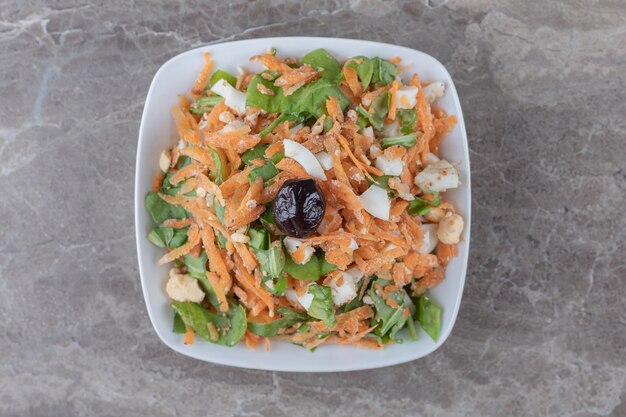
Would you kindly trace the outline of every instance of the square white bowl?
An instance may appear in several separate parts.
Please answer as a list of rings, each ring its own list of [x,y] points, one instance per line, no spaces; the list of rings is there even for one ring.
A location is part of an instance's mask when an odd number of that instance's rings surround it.
[[[444,66],[430,55],[405,47],[368,41],[330,38],[300,37],[279,37],[229,42],[197,48],[173,57],[158,70],[151,84],[146,100],[139,133],[135,180],[135,223],[139,268],[144,296],[149,316],[156,332],[162,341],[172,349],[184,355],[209,362],[246,368],[280,371],[321,372],[349,371],[376,368],[402,363],[426,356],[444,343],[452,330],[460,305],[465,279],[469,248],[471,201],[469,157],[467,139],[461,107],[453,81]],[[446,94],[437,103],[449,114],[457,116],[458,124],[441,143],[441,156],[451,161],[458,161],[462,185],[446,193],[446,199],[453,203],[465,220],[463,241],[459,246],[459,255],[447,265],[445,281],[429,292],[432,300],[442,307],[442,328],[438,342],[434,342],[420,329],[416,343],[405,338],[404,344],[391,344],[381,351],[369,350],[351,346],[323,345],[313,353],[301,347],[284,342],[272,342],[270,352],[260,347],[252,351],[241,344],[230,348],[216,345],[200,340],[189,346],[183,344],[181,335],[172,332],[173,313],[164,289],[168,266],[158,267],[155,262],[164,252],[147,241],[146,236],[153,225],[151,219],[144,206],[144,197],[150,190],[154,174],[158,171],[158,162],[161,151],[175,143],[176,131],[170,112],[171,106],[177,102],[177,95],[189,91],[203,63],[203,51],[210,51],[217,68],[236,74],[239,66],[258,71],[262,67],[249,61],[250,57],[267,51],[269,47],[277,48],[279,56],[298,57],[318,48],[324,48],[340,60],[359,55],[389,58],[399,56],[409,68],[402,74],[403,78],[417,72],[423,81],[443,81],[446,86]]]

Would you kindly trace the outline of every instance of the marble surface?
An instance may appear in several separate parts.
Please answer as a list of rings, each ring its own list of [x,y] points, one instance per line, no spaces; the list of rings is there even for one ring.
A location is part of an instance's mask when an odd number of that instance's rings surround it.
[[[336,416],[626,416],[625,216],[626,138],[626,6],[623,1],[350,0],[294,2],[271,0],[219,2],[148,2],[0,1],[0,339],[0,416]],[[206,43],[256,37],[300,34],[360,38],[400,44],[430,53],[445,64],[456,81],[470,138],[474,199],[471,254],[464,298],[454,332],[441,349],[422,360],[386,369],[329,375],[291,374],[243,370],[202,363],[174,353],[159,341],[147,317],[138,278],[133,227],[133,195],[135,148],[143,102],[153,74],[171,56]]]

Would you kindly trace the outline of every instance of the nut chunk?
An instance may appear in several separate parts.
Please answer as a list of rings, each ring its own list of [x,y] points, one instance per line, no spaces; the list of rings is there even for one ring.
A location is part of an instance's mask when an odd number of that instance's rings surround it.
[[[181,274],[176,268],[170,270],[170,277],[166,285],[166,292],[171,299],[181,302],[189,301],[199,303],[203,300],[205,295],[201,288],[200,288],[197,280],[185,274]]]

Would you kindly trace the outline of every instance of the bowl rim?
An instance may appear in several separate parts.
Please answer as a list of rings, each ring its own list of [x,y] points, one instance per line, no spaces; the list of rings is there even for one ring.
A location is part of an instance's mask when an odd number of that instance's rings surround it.
[[[439,349],[446,341],[454,328],[460,307],[465,286],[471,239],[471,168],[467,135],[460,100],[452,77],[446,67],[434,57],[422,51],[404,46],[359,39],[305,36],[280,36],[245,39],[233,41],[214,41],[182,52],[172,57],[162,64],[156,72],[151,82],[144,103],[138,136],[135,170],[134,202],[135,232],[138,266],[143,296],[150,321],[161,342],[177,353],[196,359],[217,364],[249,369],[289,372],[342,372],[382,368],[416,360],[429,355]],[[457,125],[460,130],[462,140],[466,144],[463,148],[463,157],[468,167],[463,177],[467,185],[467,212],[464,219],[468,238],[462,242],[466,247],[466,256],[462,259],[460,280],[449,325],[432,348],[424,353],[418,353],[407,356],[389,357],[374,363],[365,363],[344,367],[330,367],[317,370],[293,365],[282,367],[244,364],[228,356],[222,357],[217,360],[205,357],[193,351],[182,349],[183,345],[170,343],[163,334],[163,330],[157,325],[147,288],[148,279],[144,279],[145,273],[142,267],[140,241],[146,238],[140,233],[141,227],[138,214],[143,208],[144,198],[139,194],[141,150],[143,142],[147,140],[144,134],[147,116],[146,105],[150,100],[161,76],[168,68],[178,61],[216,45],[230,45],[234,46],[252,43],[267,42],[301,41],[303,45],[321,40],[326,41],[345,41],[356,44],[373,45],[381,48],[390,47],[408,53],[422,55],[433,61],[440,71],[446,74],[451,83],[447,88],[451,93],[456,109]]]

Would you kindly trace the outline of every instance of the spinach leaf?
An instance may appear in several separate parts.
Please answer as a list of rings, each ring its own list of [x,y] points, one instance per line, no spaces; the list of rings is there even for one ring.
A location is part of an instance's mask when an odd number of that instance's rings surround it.
[[[379,57],[371,58],[373,68],[372,69],[372,81],[377,87],[387,85],[396,79],[397,71],[396,66],[391,63]]]
[[[288,328],[299,322],[301,322],[307,319],[306,315],[285,307],[279,307],[278,312],[283,316],[275,320],[267,323],[260,323],[248,322],[248,329],[252,332],[263,337],[269,337],[277,335],[279,330],[282,328]]]
[[[382,147],[385,148],[395,145],[400,145],[409,148],[416,145],[416,136],[415,132],[410,134],[401,136],[384,138],[381,143]]]
[[[366,110],[360,106],[357,107],[357,112],[362,118],[367,119],[375,130],[380,131],[383,129],[384,121],[388,113],[389,106],[390,96],[389,92],[385,91],[377,96],[374,100],[370,106],[372,111],[371,113]]]
[[[166,247],[172,249],[179,247],[187,241],[187,234],[188,228],[175,229],[171,228],[163,227],[155,227],[149,234],[147,239],[159,247],[164,248]]]
[[[212,343],[228,346],[232,346],[239,342],[243,336],[247,327],[246,320],[246,313],[242,306],[229,299],[229,310],[223,315],[214,313],[206,309],[200,305],[192,302],[181,302],[175,301],[171,304],[174,309],[180,316],[185,325],[192,328],[197,335]],[[207,326],[209,323],[213,323],[218,331],[218,339],[213,341]]]
[[[253,159],[265,159],[264,154],[269,145],[260,143],[243,153],[241,157],[243,163],[249,165]]]
[[[145,198],[145,205],[147,210],[156,224],[160,224],[170,218],[176,218],[178,219],[187,217],[187,213],[185,209],[179,206],[172,205],[164,201],[157,193],[149,192]]]
[[[209,111],[221,101],[224,99],[219,96],[211,96],[209,97],[203,97],[196,100],[191,104],[190,109],[190,113],[195,114],[203,114]]]
[[[186,266],[187,266],[188,274],[189,275],[195,278],[205,278],[206,270],[206,266],[208,258],[206,253],[203,250],[198,258],[197,258],[190,254],[184,254],[183,260]]]
[[[324,49],[321,48],[308,53],[300,60],[303,64],[307,64],[309,65],[319,72],[321,77],[335,83],[339,81],[341,77],[341,68],[339,62]]]
[[[279,278],[281,275],[283,270],[286,265],[286,259],[279,241],[276,241],[266,250],[256,248],[252,248],[257,258],[264,278],[269,279]]]
[[[427,297],[423,296],[418,299],[418,307],[416,312],[417,318],[421,326],[427,334],[431,337],[433,341],[437,342],[440,333],[441,323],[441,308],[432,302]]]
[[[415,324],[413,317],[409,317],[407,321],[407,331],[408,335],[411,340],[415,341],[418,339]]]
[[[373,282],[368,293],[374,302],[373,307],[376,313],[374,318],[378,326],[374,331],[375,334],[382,337],[388,334],[391,340],[395,339],[396,333],[405,325],[409,315],[404,316],[403,312],[407,308],[406,301],[404,297],[403,290],[393,292],[386,295],[399,305],[399,308],[394,308],[388,305],[385,300],[376,294],[376,287],[379,286],[383,288],[390,282],[379,278]]]
[[[294,278],[300,280],[311,281],[315,281],[319,279],[321,275],[321,269],[320,262],[317,256],[313,255],[309,261],[304,264],[298,264],[294,262],[290,255],[285,257],[284,271]]]
[[[323,78],[299,88],[293,95],[287,97],[285,112],[299,115],[306,118],[310,116],[318,118],[322,116],[325,112],[327,99],[332,96],[336,97],[339,101],[342,112],[346,109],[349,104],[349,100],[345,97],[337,85]]]
[[[216,84],[219,80],[223,79],[227,81],[231,86],[235,87],[237,81],[236,77],[225,71],[219,69],[214,72],[210,78],[209,83],[212,86]]]
[[[166,244],[163,238],[159,232],[160,232],[160,228],[156,228],[152,230],[151,230],[147,236],[147,239],[156,246],[160,248],[165,248]]]
[[[223,169],[224,165],[222,160],[220,156],[215,149],[211,148],[212,147],[207,147],[209,151],[212,155],[216,169],[216,172],[209,172],[209,176],[215,183],[219,185],[223,182]]]
[[[250,172],[248,179],[251,184],[254,183],[255,179],[260,176],[264,182],[269,180],[274,177],[280,172],[272,162],[267,159],[265,165],[259,167],[253,168]]]
[[[427,214],[430,210],[431,206],[436,208],[440,203],[439,192],[433,192],[434,197],[433,201],[418,197],[411,201],[407,210],[408,213],[412,215],[422,215]]]
[[[270,242],[269,233],[264,229],[260,229],[250,228],[248,231],[248,235],[250,238],[249,246],[255,249],[265,250],[269,249]]]
[[[283,112],[284,105],[282,104],[285,97],[282,89],[274,86],[274,81],[263,78],[262,74],[257,74],[251,80],[246,92],[246,106],[256,107],[271,113]],[[261,93],[258,88],[258,84],[261,84],[268,89],[275,93],[273,95],[269,95]]]
[[[223,223],[224,221],[225,210],[225,206],[223,206],[218,203],[216,198],[214,196],[213,205],[215,213],[218,218],[219,221]]]
[[[266,224],[270,224],[274,225],[277,223],[273,214],[274,203],[275,202],[271,201],[266,204],[266,210],[261,214],[260,219],[260,220],[264,227],[268,228]]]
[[[182,228],[180,229],[172,229],[172,236],[167,242],[167,246],[172,249],[177,248],[183,245],[187,240],[187,236],[188,228]],[[167,228],[161,228],[164,229],[169,229]]]
[[[327,327],[332,330],[336,323],[336,318],[334,313],[334,309],[331,288],[329,287],[317,284],[313,284],[308,287],[308,292],[314,296],[313,300],[308,310],[308,314],[312,317],[322,320]]]
[[[278,296],[284,296],[286,292],[287,281],[287,277],[285,274],[281,274],[281,275],[276,281],[274,284],[274,288],[272,290],[272,294]]]
[[[401,109],[397,111],[397,117],[401,125],[400,129],[400,133],[406,135],[415,132],[416,122],[417,119],[415,110],[411,109]]]
[[[327,261],[325,255],[321,257],[320,271],[320,275],[324,275],[337,269],[337,266]]]
[[[357,73],[363,85],[364,90],[367,89],[372,79],[374,70],[374,64],[372,60],[365,58],[357,67]]]
[[[368,178],[367,180],[369,185],[376,183],[378,186],[382,188],[387,190],[391,190],[391,188],[388,183],[389,179],[395,177],[388,175],[384,175],[380,176],[372,174],[371,173],[371,177],[372,177],[374,181]]]
[[[186,327],[180,315],[176,312],[175,311],[173,322],[173,330],[172,328],[173,333],[180,334],[184,334],[186,331]]]

